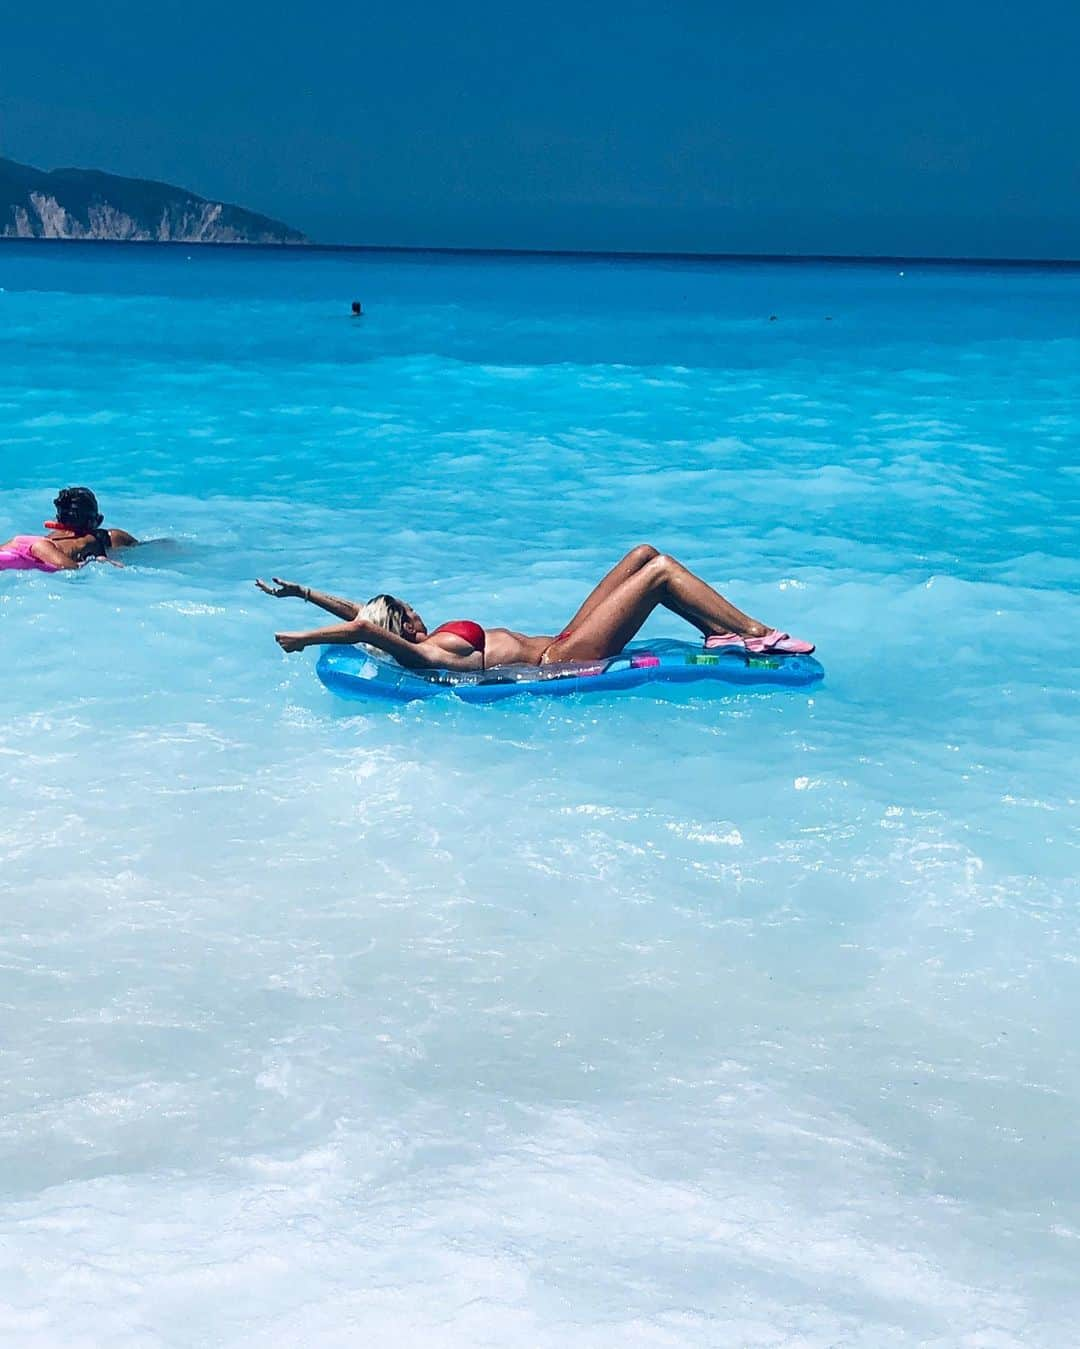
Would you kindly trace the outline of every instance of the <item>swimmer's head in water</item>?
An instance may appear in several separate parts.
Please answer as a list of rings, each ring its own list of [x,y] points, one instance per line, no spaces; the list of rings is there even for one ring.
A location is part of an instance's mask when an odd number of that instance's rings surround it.
[[[83,556],[91,555],[105,557],[111,545],[110,533],[101,527],[103,519],[94,493],[86,487],[63,488],[54,501],[56,520],[46,522],[45,527],[93,537],[89,553],[84,549]]]
[[[92,533],[99,529],[103,520],[95,494],[90,489],[83,487],[70,487],[61,490],[55,499],[56,523],[60,528],[80,533]]]
[[[360,610],[359,617],[384,628],[391,633],[404,637],[408,641],[417,642],[423,640],[428,633],[421,618],[411,606],[388,594],[380,594],[368,601]]]

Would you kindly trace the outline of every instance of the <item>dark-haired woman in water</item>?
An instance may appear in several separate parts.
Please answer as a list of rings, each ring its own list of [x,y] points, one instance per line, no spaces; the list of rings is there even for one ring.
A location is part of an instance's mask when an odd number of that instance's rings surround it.
[[[746,615],[676,560],[645,544],[630,551],[593,590],[565,629],[556,636],[530,636],[505,628],[484,628],[469,619],[446,622],[429,632],[419,615],[407,603],[383,594],[362,605],[273,577],[273,586],[257,579],[256,586],[274,597],[301,597],[344,621],[338,624],[305,632],[277,632],[276,641],[288,653],[313,645],[366,643],[385,652],[410,669],[436,668],[472,671],[508,664],[541,665],[556,662],[592,661],[616,655],[638,632],[654,608],[662,606],[684,618],[705,636],[707,648],[730,646],[755,652],[808,653],[814,646],[771,628]]]
[[[139,541],[123,529],[105,529],[95,494],[86,487],[63,488],[54,501],[55,519],[45,522],[46,535],[19,535],[0,545],[0,570],[30,570],[53,571],[78,568],[93,559],[108,560],[109,550],[133,546]]]

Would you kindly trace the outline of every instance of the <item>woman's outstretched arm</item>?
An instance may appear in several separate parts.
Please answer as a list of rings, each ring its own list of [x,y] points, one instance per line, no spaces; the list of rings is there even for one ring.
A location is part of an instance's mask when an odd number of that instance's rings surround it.
[[[365,643],[386,652],[407,668],[422,669],[438,668],[465,671],[479,668],[475,655],[467,656],[455,654],[439,644],[430,640],[414,643],[365,619],[357,619],[345,623],[307,632],[282,632],[275,634],[275,639],[285,652],[299,651],[311,645]]]
[[[296,583],[273,577],[271,586],[260,579],[255,580],[256,586],[265,593],[274,597],[299,597],[348,622],[353,620],[358,616],[361,606],[349,600],[333,596]]]
[[[275,634],[275,640],[286,653],[300,651],[311,645],[356,644],[363,639],[360,622],[354,621],[305,632],[280,632]]]

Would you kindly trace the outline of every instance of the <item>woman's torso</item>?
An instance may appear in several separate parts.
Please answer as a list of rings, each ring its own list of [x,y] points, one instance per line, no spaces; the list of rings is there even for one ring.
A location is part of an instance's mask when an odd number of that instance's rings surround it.
[[[124,530],[102,530],[88,534],[77,534],[72,531],[54,531],[41,535],[18,535],[0,545],[0,569],[32,569],[50,571],[59,569],[56,565],[35,556],[33,544],[46,541],[70,560],[77,563],[94,556],[105,556],[108,549],[129,546],[136,541]]]
[[[132,535],[121,529],[102,529],[89,533],[76,534],[73,530],[52,530],[45,537],[63,551],[68,551],[70,545],[75,549],[68,554],[74,557],[80,548],[85,552],[93,553],[93,545],[97,544],[103,549],[113,549],[131,546],[137,542]]]
[[[531,636],[504,628],[488,628],[486,632],[485,665],[490,666],[508,664],[539,664],[543,653],[553,640],[551,636]]]
[[[492,628],[482,629],[468,620],[455,620],[434,630],[429,636],[453,655],[464,655],[470,646],[478,669],[507,664],[539,664],[542,654],[552,641],[551,637],[534,637],[505,628]],[[475,634],[465,636],[465,628],[476,629]]]

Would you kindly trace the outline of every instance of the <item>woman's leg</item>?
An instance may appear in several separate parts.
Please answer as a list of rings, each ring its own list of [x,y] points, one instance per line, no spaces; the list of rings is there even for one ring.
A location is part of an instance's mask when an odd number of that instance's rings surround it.
[[[607,593],[566,637],[553,643],[544,656],[545,661],[598,659],[617,654],[637,633],[654,608],[661,605],[680,615],[706,635],[729,631],[745,636],[761,636],[769,629],[741,611],[681,564],[666,555],[656,555]]]
[[[565,626],[565,631],[569,632],[577,628],[593,611],[602,602],[627,580],[659,555],[657,549],[647,544],[641,544],[629,551],[604,577],[590,593],[572,619]]]

